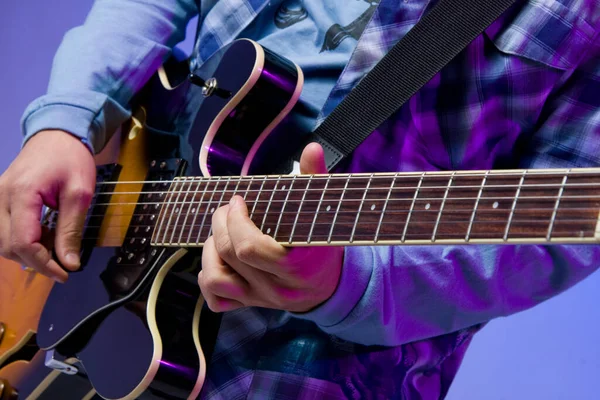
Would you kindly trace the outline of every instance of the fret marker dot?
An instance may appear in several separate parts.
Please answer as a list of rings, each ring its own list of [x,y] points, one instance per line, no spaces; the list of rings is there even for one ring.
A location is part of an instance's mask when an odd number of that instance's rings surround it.
[[[283,185],[282,188],[282,190],[285,190],[286,189],[286,185]]]
[[[270,234],[271,230],[271,228],[268,228],[266,232],[268,234]]]
[[[493,208],[496,209],[498,208],[499,204],[497,201],[493,203]]]
[[[425,209],[428,210],[431,208],[431,204],[429,203],[428,202],[425,206]]]
[[[214,207],[212,208],[211,208],[210,212],[213,213],[214,213],[215,209]]]
[[[374,203],[371,207],[371,211],[375,210],[376,206]]]
[[[190,211],[193,213],[197,212],[196,211],[196,209],[194,208]]]
[[[331,206],[329,204],[326,209],[326,211],[330,211],[331,210]]]

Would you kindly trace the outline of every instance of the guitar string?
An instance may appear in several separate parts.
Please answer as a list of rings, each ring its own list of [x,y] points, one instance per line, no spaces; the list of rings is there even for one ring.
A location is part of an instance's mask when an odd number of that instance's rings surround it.
[[[171,196],[180,195],[186,191],[183,201],[170,203],[171,207],[171,215],[174,206],[181,204],[182,208],[181,212],[175,211],[179,214],[184,213],[189,214],[193,205],[197,204],[200,208],[205,204],[209,205],[213,202],[198,202],[193,200],[189,201],[184,201],[187,199],[189,190],[194,182],[192,179],[186,180],[176,180],[181,186],[181,190],[175,190],[169,189],[166,194]],[[549,200],[553,201],[559,198],[563,200],[588,198],[586,199],[596,199],[596,196],[566,196],[519,196],[519,199],[536,199],[536,201],[545,200]],[[585,187],[592,186],[595,184],[587,183],[571,183],[569,184],[526,184],[521,186],[524,187],[530,186],[535,187],[552,187],[552,188],[569,186],[574,187],[574,186]],[[98,203],[94,205],[118,206],[119,205],[152,205],[156,206],[165,205],[164,201],[159,202],[114,203]],[[480,200],[514,200],[515,196],[511,197],[480,197]],[[258,203],[275,203],[279,202],[283,203],[296,202],[300,200],[287,200],[289,201],[277,200],[270,201],[258,199]],[[578,222],[580,223],[587,222],[583,219],[571,220],[567,220],[563,218],[557,218],[555,222]],[[473,188],[480,189],[482,185],[474,185],[472,186],[451,186],[452,189],[458,189]],[[504,188],[518,185],[490,185],[485,188],[495,189]],[[541,221],[531,220],[515,220],[516,223],[538,223]],[[462,197],[458,198],[447,198],[447,200],[475,200],[475,198],[469,197]],[[188,225],[177,225],[169,225],[168,229],[182,228],[186,229]],[[420,202],[427,201],[440,201],[436,198],[421,198],[416,200]],[[448,185],[436,187],[422,187],[422,189],[447,189]],[[483,212],[507,212],[507,210],[500,209],[498,210],[480,210],[480,214]],[[388,199],[387,202],[408,201],[413,201],[413,199]],[[422,212],[432,214],[436,210],[414,210],[413,213]],[[387,215],[393,215],[399,213],[407,213],[402,211],[388,210]],[[138,192],[112,192],[117,195],[134,194],[138,194]],[[345,214],[357,215],[356,211],[344,210],[340,213]],[[267,192],[273,189],[264,191],[256,190],[241,190],[247,194],[251,192]],[[156,215],[147,213],[143,214],[136,213],[131,214],[132,218],[144,215]],[[554,207],[550,208],[540,207],[534,211],[549,210],[554,210]],[[471,213],[471,210],[450,210],[454,213],[461,212]],[[388,187],[382,188],[374,187],[369,190],[391,190]],[[379,202],[383,199],[364,199],[364,202],[370,202],[374,201]],[[582,211],[581,207],[568,208],[569,211]],[[392,188],[392,191],[397,190],[407,190],[410,188],[404,187]],[[443,223],[461,223],[461,221],[440,221]],[[308,176],[303,180],[310,182],[315,179]],[[139,192],[139,194],[156,194],[159,192]],[[296,189],[296,191],[304,193],[311,190]],[[218,188],[218,180],[213,186],[213,190]],[[187,203],[189,206],[186,213],[183,208]],[[360,201],[357,199],[346,199],[343,201]],[[361,191],[363,188],[354,188],[351,190]],[[302,203],[318,201],[309,199]],[[110,230],[118,227],[114,225],[110,225]],[[183,190],[183,186],[188,186],[188,191]],[[256,199],[255,201],[248,201],[250,204],[257,203]],[[372,213],[379,215],[379,211],[372,211]],[[586,221],[596,221],[598,219],[595,218]],[[107,214],[113,217],[118,216],[115,214]],[[331,191],[342,190],[333,188]],[[313,189],[313,191],[323,191],[318,189]],[[339,200],[332,199],[333,202],[338,202]],[[88,228],[95,228],[91,224]],[[383,222],[386,223],[398,223],[396,222]],[[308,211],[307,213],[312,215],[312,212]],[[360,214],[370,213],[366,211]],[[95,215],[97,216],[108,216],[106,215]],[[98,193],[101,194],[111,194],[109,193]],[[331,180],[331,176],[326,179]],[[208,211],[208,205],[205,212]],[[518,211],[524,211],[523,208]],[[87,217],[93,217],[93,214]],[[445,174],[444,178],[448,178]],[[158,181],[163,183],[166,181]],[[300,223],[301,225],[308,223]],[[207,186],[210,187],[210,182]],[[439,213],[435,212],[436,216]],[[259,213],[257,215],[264,215]]]
[[[559,198],[559,196],[513,196],[511,197],[481,197],[482,200],[514,200],[516,197],[518,200],[527,199],[532,199],[537,201],[546,200],[555,200]],[[160,202],[118,202],[96,203],[93,206],[105,206],[136,205],[161,205],[166,203],[162,201]],[[560,197],[561,201],[575,199],[579,200],[584,199],[591,199],[600,200],[600,195],[574,195],[572,196],[564,195]],[[201,205],[206,203],[193,200],[189,201],[170,202],[169,205],[175,205],[179,204],[183,205],[188,204],[194,204]],[[475,201],[477,197],[448,197],[447,200],[471,200]],[[438,198],[418,198],[417,201],[442,201]],[[259,203],[265,203],[284,202],[284,200],[258,200]],[[389,202],[406,201],[412,202],[414,200],[410,198],[401,199],[390,199]],[[361,201],[362,199],[353,199],[344,199],[343,202],[354,201]],[[385,201],[381,199],[365,199],[365,201]],[[305,200],[305,203],[310,202],[318,202],[318,200],[309,200]],[[330,199],[333,202],[340,200]]]
[[[579,236],[580,232],[599,233],[598,229],[567,229],[559,224],[569,223],[571,228],[573,223],[577,223],[585,225],[593,224],[595,228],[598,221],[598,218],[576,219],[566,219],[556,218],[554,224],[553,237],[561,233],[559,232],[570,233],[570,236]],[[210,224],[204,227],[200,227],[188,224],[178,224],[165,227],[167,233],[181,230],[185,233],[187,229],[196,233],[198,238],[203,236],[204,229],[210,229]],[[513,219],[512,224],[514,226],[518,224],[538,224],[542,225],[543,231],[539,235],[546,235],[546,229],[549,221],[536,219]],[[355,226],[376,226],[371,221],[360,221],[356,224],[351,222],[339,222],[334,226],[349,229]],[[413,229],[426,225],[428,226],[437,224],[434,220],[414,220],[410,223]],[[112,225],[108,227],[108,230],[124,227],[130,228],[146,228],[150,227],[150,232],[155,225],[140,225],[132,224],[116,226]],[[296,226],[325,226],[329,229],[331,222],[297,222]],[[462,224],[466,224],[470,222],[470,218],[462,220],[442,220],[437,225]],[[476,221],[475,225],[496,225],[504,227],[507,221],[500,221]],[[481,235],[490,235],[503,232],[492,230],[485,230],[473,229],[472,232]],[[381,225],[394,226],[406,221],[387,221],[383,220]],[[115,238],[124,239],[123,235],[105,235],[105,239]],[[279,226],[294,226],[293,222],[281,222]],[[100,237],[83,236],[87,240],[96,240]],[[373,234],[375,232],[360,232],[359,235],[363,236]],[[101,226],[88,226],[86,228],[98,228]],[[447,232],[441,235],[449,235]],[[55,224],[49,227],[54,228]],[[135,239],[140,239],[143,237],[138,237]],[[383,236],[388,237],[387,233]],[[261,214],[256,215],[258,218]]]
[[[102,214],[88,214],[87,217],[129,217],[133,218],[138,217],[152,216],[159,217],[157,213],[108,213]],[[574,207],[570,208],[559,209],[559,212],[587,212],[594,211],[600,213],[600,208],[584,207]],[[526,208],[517,208],[516,212],[550,212],[554,211],[554,206],[550,207]],[[501,209],[499,208],[493,209],[478,208],[477,214],[484,213],[505,213],[510,212],[510,209]],[[282,214],[295,215],[313,215],[317,210],[312,211],[286,211]],[[470,215],[474,212],[470,209],[455,209],[451,210],[446,208],[443,213],[464,213]],[[409,213],[409,210],[396,210],[387,208],[385,215],[397,215]],[[362,210],[360,214],[363,215],[367,214],[380,215],[382,211],[375,209]],[[436,209],[422,210],[412,210],[413,214],[417,213],[430,214],[438,211]],[[209,209],[195,211],[191,209],[184,213],[193,214],[200,214],[203,210],[202,214],[206,214]],[[341,209],[339,213],[355,215],[358,211],[346,210]],[[256,215],[264,215],[264,213],[256,213]],[[277,213],[272,213],[272,215],[277,215]]]
[[[547,233],[546,228],[535,235],[530,232],[514,233],[509,234],[508,240],[521,239],[539,239],[544,242],[551,242],[552,239],[565,237],[567,238],[592,239],[597,237],[600,231],[564,231],[560,230],[553,233],[550,241],[546,239]],[[504,234],[503,230],[494,232],[482,231],[472,231],[471,240],[478,239],[483,239],[496,240],[503,239]],[[470,241],[465,239],[466,231],[462,233],[443,233],[438,235],[437,240],[451,239],[455,239],[466,243]],[[203,243],[209,238],[203,235],[190,242],[167,242],[157,241],[156,246],[167,244],[195,245]],[[408,241],[420,238],[431,239],[431,231],[427,231],[426,233],[410,232],[406,235]],[[350,232],[350,227],[347,232],[333,234],[331,241],[349,242]],[[311,242],[319,241],[323,242],[329,240],[329,230],[325,233],[312,232]],[[403,232],[396,233],[387,233],[379,236],[378,241],[387,241],[403,237]],[[355,235],[362,239],[356,240],[374,242],[374,232],[365,233],[360,232]],[[292,243],[307,243],[307,240],[302,240],[297,233],[292,239]],[[284,232],[281,239],[274,238],[282,243],[289,243],[289,235]],[[97,242],[98,237],[84,237],[81,242]],[[120,240],[125,238],[119,236],[114,237]],[[307,238],[309,234],[305,233],[302,237]],[[317,240],[320,236],[324,240]],[[364,239],[364,237],[369,237],[369,239]]]
[[[588,219],[556,219],[555,222],[572,223],[583,223],[587,224],[592,223],[596,223],[598,219],[586,218]],[[547,226],[549,221],[534,219],[513,219],[513,223],[542,224]],[[113,229],[125,227],[133,228],[138,227],[145,228],[150,227],[154,227],[154,225],[137,224],[131,224],[127,225],[110,225],[107,229]],[[173,224],[166,227],[170,229],[175,228],[181,228],[183,229],[200,227],[198,225],[184,224]],[[457,224],[470,222],[470,219],[465,219],[463,220],[443,220],[438,223],[440,224]],[[505,225],[507,221],[501,221],[487,220],[485,221],[475,221],[475,224],[501,224]],[[324,225],[331,226],[331,222],[317,222],[313,224],[312,222],[300,222],[299,220],[298,225]],[[419,221],[415,221],[415,224],[435,224],[436,220],[421,220]],[[386,221],[382,221],[382,225],[389,224],[393,224],[395,225],[404,223],[406,221]],[[353,222],[344,222],[336,222],[336,226],[351,226],[355,225]],[[378,224],[368,221],[359,221],[356,225],[370,225],[375,226]],[[293,225],[293,222],[282,222],[278,225]],[[97,225],[93,225],[85,227],[89,228],[101,228]],[[51,225],[51,227],[55,227],[55,225]]]
[[[210,208],[216,209],[225,204],[213,202],[182,201],[180,202],[172,202],[167,205],[172,207],[165,212],[173,211],[175,205],[182,205],[182,213],[198,212],[206,205],[205,213]],[[525,200],[532,199],[538,202],[551,202],[551,207],[521,208],[516,209],[519,211],[550,211],[554,210],[554,202],[560,196],[520,196],[518,200]],[[568,196],[562,195],[561,200],[560,211],[570,211],[595,210],[598,208],[565,207],[569,200],[576,199],[600,200],[599,196]],[[158,216],[160,212],[157,209],[158,213],[140,212],[116,214],[112,213],[96,214],[87,214],[86,217],[127,216],[136,217],[148,215],[153,215]],[[132,203],[95,203],[93,209],[97,206],[103,206],[114,207],[122,205],[133,205],[164,206],[166,202],[140,202]],[[251,205],[258,203],[285,203],[285,200],[247,200],[246,203]],[[514,200],[516,197],[479,197],[480,201]],[[387,205],[401,202],[413,202],[413,199],[407,198],[405,199],[387,199]],[[419,203],[428,202],[438,202],[442,200],[436,198],[422,198],[414,200]],[[288,203],[300,203],[304,205],[308,203],[319,203],[317,199],[313,200],[309,199],[302,202],[295,200],[288,200]],[[447,198],[447,200],[476,201],[475,197],[465,197],[463,198]],[[508,212],[509,210],[502,208],[497,209],[485,209],[480,212]],[[381,199],[365,199],[365,203],[370,202],[379,203],[385,201]],[[351,198],[342,201],[347,203],[351,201],[357,202],[362,200]],[[412,212],[419,212],[430,213],[435,210],[415,210]],[[331,199],[331,203],[338,203],[339,199]],[[472,213],[472,209],[465,209],[464,212]],[[408,210],[389,210],[391,211],[408,212]],[[198,210],[191,211],[193,206],[197,206]],[[301,213],[314,213],[311,211],[301,211]],[[449,212],[457,212],[460,210],[452,209]],[[187,211],[183,209],[186,205],[189,205]],[[379,213],[377,210],[372,212]],[[343,212],[349,212],[344,209]]]
[[[541,188],[551,190],[558,189],[562,187],[567,188],[581,187],[586,188],[591,187],[600,189],[600,182],[598,183],[567,183],[563,184],[559,183],[555,184],[524,184],[520,186],[522,189]],[[116,191],[95,193],[94,197],[105,195],[135,195],[158,194],[162,193],[167,194],[175,194],[188,191],[184,190],[176,190],[172,188],[165,188],[165,190],[145,191],[130,191],[122,192]],[[390,187],[372,187],[354,187],[347,189],[354,191],[367,191],[368,193],[381,190],[386,192],[390,190]],[[311,189],[287,189],[276,190],[276,192],[322,192],[323,188],[315,188]],[[519,188],[518,184],[510,185],[483,185],[484,190],[489,189],[504,189]],[[481,189],[482,185],[456,185],[450,186],[450,190],[472,189],[477,190]],[[448,185],[440,186],[421,186],[420,190],[444,190],[448,189]],[[393,187],[391,192],[405,190],[415,191],[418,187],[407,186],[402,187]],[[274,190],[273,188],[261,190],[242,190],[243,193],[247,193],[262,192],[267,193]],[[328,188],[327,192],[335,192],[342,191],[344,188]],[[217,189],[214,185],[211,189]]]
[[[102,185],[135,184],[162,183],[162,184],[184,182],[184,181],[207,182],[215,181],[220,178],[229,178],[233,181],[237,180],[242,181],[253,179],[261,179],[265,181],[276,181],[282,179],[293,179],[293,175],[250,175],[248,176],[228,176],[200,177],[189,177],[183,176],[170,180],[119,181],[104,181],[95,183],[97,186]],[[600,168],[590,168],[592,169],[550,170],[537,169],[525,170],[517,170],[509,172],[498,170],[488,170],[488,177],[495,178],[502,178],[521,177],[526,170],[527,178],[532,179],[536,177],[545,177],[554,176],[558,178],[564,177],[564,175],[571,176],[581,175],[583,177],[589,176],[596,177],[600,174]],[[345,180],[351,177],[354,179],[368,178],[372,173],[362,172],[360,173],[320,174],[310,175],[306,174],[298,175],[298,179],[309,180]],[[419,179],[424,172],[381,172],[372,177],[377,180],[396,177],[403,179]],[[424,178],[449,178],[453,171],[432,171],[425,174]],[[457,171],[456,177],[481,178],[486,175],[486,171],[479,172]]]

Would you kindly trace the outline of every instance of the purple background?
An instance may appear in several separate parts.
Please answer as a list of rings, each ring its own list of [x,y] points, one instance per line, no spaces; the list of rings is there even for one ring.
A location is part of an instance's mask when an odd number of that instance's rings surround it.
[[[599,306],[600,273],[596,273],[577,287],[533,309],[511,317],[492,322],[475,338],[449,395],[448,400],[479,399],[493,400],[510,399],[600,399],[600,392],[596,389],[600,375],[600,312]],[[92,0],[57,0],[53,1],[25,0],[1,0],[0,5],[0,46],[3,61],[0,67],[0,121],[2,125],[0,144],[0,171],[4,171],[20,149],[19,119],[26,105],[45,90],[53,55],[65,31],[71,27],[81,23],[92,4]],[[189,51],[195,25],[193,20],[182,48]]]

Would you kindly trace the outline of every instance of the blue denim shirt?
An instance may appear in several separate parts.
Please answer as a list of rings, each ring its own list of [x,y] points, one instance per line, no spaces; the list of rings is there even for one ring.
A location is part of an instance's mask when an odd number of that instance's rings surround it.
[[[504,246],[389,246],[347,248],[340,283],[334,295],[318,309],[302,315],[255,308],[238,310],[225,315],[202,394],[202,398],[374,398],[437,399],[445,396],[473,334],[488,320],[525,310],[573,286],[598,268],[600,252],[599,246],[559,245],[526,245]],[[600,163],[600,49],[597,38],[600,25],[600,3],[593,0],[521,0],[493,24],[356,149],[347,167],[348,171],[415,171],[506,168],[597,167]],[[268,0],[138,0],[98,0],[84,25],[68,32],[56,56],[48,94],[30,104],[22,120],[26,140],[41,129],[60,128],[80,137],[97,152],[116,128],[130,115],[126,103],[166,58],[173,46],[183,38],[187,21],[199,12],[200,21],[193,61],[197,66],[221,47],[244,34],[250,25],[270,7]],[[318,114],[318,124],[387,51],[408,32],[436,1],[420,0],[381,0],[360,37],[344,39],[354,44],[353,52]],[[295,59],[291,50],[303,37],[291,38],[283,55]]]

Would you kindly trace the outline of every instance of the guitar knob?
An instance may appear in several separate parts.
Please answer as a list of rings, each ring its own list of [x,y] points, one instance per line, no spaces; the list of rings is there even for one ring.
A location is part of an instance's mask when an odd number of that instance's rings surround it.
[[[213,95],[213,94],[223,99],[227,99],[231,97],[231,92],[218,87],[218,83],[216,78],[212,78],[205,80],[201,78],[193,73],[188,74],[188,80],[193,84],[202,88],[202,93],[204,97],[209,97]]]
[[[3,379],[0,379],[0,400],[17,400],[18,398],[18,393],[15,389],[11,387],[7,381]]]

